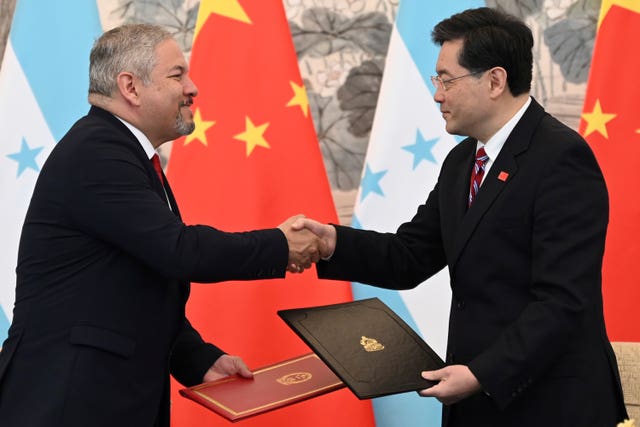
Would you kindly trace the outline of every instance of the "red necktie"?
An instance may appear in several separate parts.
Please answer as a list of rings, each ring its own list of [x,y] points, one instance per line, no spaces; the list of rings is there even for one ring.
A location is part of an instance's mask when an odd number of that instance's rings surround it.
[[[476,157],[471,176],[470,185],[470,189],[468,201],[468,206],[470,207],[474,200],[478,192],[484,173],[486,164],[489,158],[482,146],[476,153]]]
[[[160,161],[159,155],[157,153],[152,156],[151,160],[160,180],[163,185],[164,185],[164,181],[163,177],[162,168]]]

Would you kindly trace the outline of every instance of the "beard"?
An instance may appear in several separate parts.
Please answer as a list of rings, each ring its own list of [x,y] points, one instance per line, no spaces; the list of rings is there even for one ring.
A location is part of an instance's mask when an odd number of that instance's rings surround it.
[[[184,118],[181,111],[182,107],[190,105],[184,102],[180,103],[175,123],[175,129],[178,134],[183,136],[191,134],[195,129],[195,124],[193,121],[187,122]]]

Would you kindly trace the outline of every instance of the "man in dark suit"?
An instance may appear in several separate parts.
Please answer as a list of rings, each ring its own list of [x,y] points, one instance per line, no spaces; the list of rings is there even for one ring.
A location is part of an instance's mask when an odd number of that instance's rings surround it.
[[[439,383],[419,393],[437,398],[444,403],[443,426],[614,427],[625,415],[617,364],[605,330],[601,291],[601,270],[608,216],[608,195],[603,177],[592,151],[579,135],[552,117],[529,95],[532,73],[532,33],[519,19],[488,8],[479,8],[452,16],[436,26],[431,37],[441,48],[436,67],[434,99],[440,106],[449,133],[469,136],[447,155],[434,189],[409,223],[402,224],[396,233],[382,233],[325,225],[303,218],[293,226],[310,228],[324,240],[323,260],[318,265],[319,277],[351,280],[391,289],[413,288],[445,267],[449,269],[452,293],[446,368],[422,373],[422,377]]]
[[[190,281],[207,282],[283,277],[288,266],[307,267],[317,259],[317,238],[307,231],[303,235],[290,229],[293,218],[274,229],[237,233],[223,232],[204,225],[187,226],[181,221],[178,207],[160,167],[156,172],[151,160],[160,144],[194,131],[194,121],[189,107],[198,90],[188,75],[188,65],[178,45],[167,31],[151,25],[128,25],[109,31],[96,41],[91,52],[89,100],[92,106],[87,116],[80,119],[54,148],[39,176],[22,231],[18,258],[16,297],[12,324],[0,355],[0,426],[5,427],[169,426],[169,373],[186,386],[236,373],[246,377],[253,376],[241,359],[205,342],[184,316]]]

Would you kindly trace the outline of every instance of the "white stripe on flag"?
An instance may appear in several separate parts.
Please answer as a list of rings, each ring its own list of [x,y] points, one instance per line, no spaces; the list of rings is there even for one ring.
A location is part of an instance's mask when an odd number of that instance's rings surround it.
[[[3,135],[0,147],[0,207],[0,233],[3,237],[0,249],[0,275],[3,279],[0,288],[0,305],[7,321],[11,319],[15,286],[15,272],[18,242],[22,224],[39,170],[55,143],[15,54],[10,40],[7,45],[0,75],[0,125]],[[0,330],[0,340],[4,340],[6,329]]]
[[[435,23],[466,8],[483,6],[482,2],[475,0],[451,0],[447,2],[429,2],[422,0],[402,0],[392,34],[362,180],[354,212],[353,226],[380,231],[395,231],[400,224],[411,219],[419,205],[423,203],[434,186],[443,160],[456,143],[456,138],[446,133],[443,119],[434,100],[428,76],[435,73],[435,65],[439,48],[430,41],[430,33]],[[359,299],[377,296],[401,316],[445,359],[448,319],[451,297],[448,273],[446,269],[413,290],[396,292],[383,290],[354,283],[354,298]],[[421,398],[415,393],[405,393],[400,395],[383,397],[373,401],[377,427],[412,427],[439,426],[441,421],[441,405],[434,398]]]
[[[57,140],[61,138],[71,124],[87,111],[88,59],[91,46],[101,31],[96,1],[74,0],[60,2],[33,0],[19,0],[16,5],[12,26],[0,73],[0,128],[2,132],[0,147],[0,233],[3,238],[0,244],[0,342],[4,340],[12,313],[16,281],[15,272],[19,235],[31,195],[39,172]]]

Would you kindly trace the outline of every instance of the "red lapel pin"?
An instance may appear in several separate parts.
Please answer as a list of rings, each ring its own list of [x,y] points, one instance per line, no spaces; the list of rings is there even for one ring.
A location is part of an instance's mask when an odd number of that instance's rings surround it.
[[[503,171],[501,171],[498,176],[498,179],[504,182],[506,182],[507,179],[509,175],[507,172]]]

